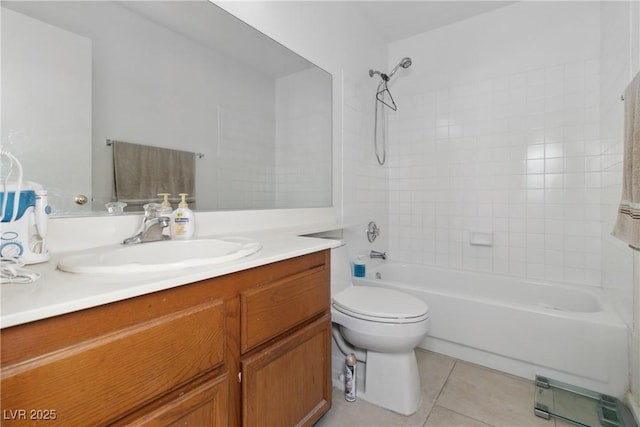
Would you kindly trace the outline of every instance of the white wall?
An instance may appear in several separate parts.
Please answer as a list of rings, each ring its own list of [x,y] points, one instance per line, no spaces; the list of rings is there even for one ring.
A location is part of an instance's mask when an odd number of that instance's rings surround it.
[[[491,272],[529,278],[593,285],[601,284],[600,203],[599,76],[600,30],[598,2],[522,2],[389,45],[389,59],[412,56],[414,65],[390,87],[399,109],[391,124],[390,189],[391,256],[396,259],[458,269]],[[469,235],[473,231],[493,233],[494,247],[470,246]]]
[[[640,408],[640,254],[631,250],[625,243],[611,236],[621,195],[623,151],[624,141],[624,104],[620,98],[629,82],[640,70],[640,3],[633,1],[601,2],[601,25],[602,41],[601,64],[601,119],[603,172],[602,189],[602,228],[601,232],[603,249],[603,286],[611,297],[630,330],[630,382],[632,395],[631,400],[635,402],[636,408]],[[636,412],[636,417],[640,418],[640,412]]]
[[[601,5],[602,12],[601,111],[602,151],[602,228],[601,232],[603,249],[603,285],[616,303],[623,318],[628,325],[633,324],[632,304],[633,254],[626,244],[610,235],[614,225],[621,194],[624,135],[624,104],[620,98],[632,76],[633,66],[630,54],[632,47],[629,13],[630,2],[608,2]]]

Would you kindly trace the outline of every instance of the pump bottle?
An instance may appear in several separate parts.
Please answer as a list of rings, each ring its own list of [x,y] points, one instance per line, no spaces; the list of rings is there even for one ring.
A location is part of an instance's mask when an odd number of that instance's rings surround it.
[[[195,230],[195,217],[192,211],[188,207],[186,200],[187,193],[180,193],[181,200],[177,208],[172,214],[170,231],[172,239],[188,239],[193,237]]]
[[[163,201],[161,202],[160,207],[158,210],[158,216],[164,216],[171,217],[173,210],[171,204],[168,199],[170,195],[170,193],[158,193],[157,195],[161,197],[163,197]]]

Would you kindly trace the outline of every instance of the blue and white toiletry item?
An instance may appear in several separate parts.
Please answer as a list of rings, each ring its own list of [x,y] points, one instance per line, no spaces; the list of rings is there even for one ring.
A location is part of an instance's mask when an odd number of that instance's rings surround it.
[[[353,273],[354,277],[365,277],[366,273],[366,267],[365,256],[363,255],[359,255],[357,260],[354,262]]]
[[[1,224],[0,237],[0,256],[3,260],[10,259],[18,260],[18,265],[33,264],[48,261],[50,256],[46,243],[48,220],[51,210],[47,200],[47,191],[39,184],[22,180],[22,167],[19,161],[11,154],[2,149],[1,154],[2,160],[8,160],[9,166],[8,171],[3,181],[0,193],[0,220]],[[11,181],[13,173],[17,172],[15,180]]]

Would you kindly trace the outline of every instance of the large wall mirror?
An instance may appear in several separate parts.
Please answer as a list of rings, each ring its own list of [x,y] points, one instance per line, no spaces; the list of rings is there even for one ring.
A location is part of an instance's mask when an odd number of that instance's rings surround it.
[[[1,5],[2,33],[2,148],[16,156],[23,165],[25,180],[41,183],[48,192],[54,215],[96,215],[119,194],[114,183],[114,141],[194,154],[195,210],[230,210],[317,207],[331,206],[331,154],[332,86],[331,75],[206,0],[190,1],[3,1]],[[150,184],[145,190],[150,200],[159,199],[155,194],[164,190]],[[89,201],[82,206],[75,201],[77,195],[86,195]],[[128,166],[134,174],[141,174],[139,167]],[[168,177],[175,173],[165,168]]]

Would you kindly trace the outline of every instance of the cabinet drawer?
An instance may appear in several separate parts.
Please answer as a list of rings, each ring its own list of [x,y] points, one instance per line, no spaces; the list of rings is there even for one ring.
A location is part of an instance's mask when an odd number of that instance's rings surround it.
[[[3,367],[1,375],[2,381],[2,408],[8,410],[30,408],[56,411],[54,423],[73,426],[102,424],[116,417],[123,408],[134,408],[197,376],[223,363],[224,359],[224,338],[225,312],[223,299],[216,299],[205,303],[179,310],[151,320],[109,332],[45,354]],[[25,422],[31,424],[34,420],[22,420],[17,418],[13,420],[3,420],[3,425]]]
[[[324,311],[329,307],[330,301],[329,269],[325,267],[289,277],[269,285],[241,293],[241,349],[243,353],[287,330]]]

